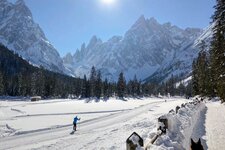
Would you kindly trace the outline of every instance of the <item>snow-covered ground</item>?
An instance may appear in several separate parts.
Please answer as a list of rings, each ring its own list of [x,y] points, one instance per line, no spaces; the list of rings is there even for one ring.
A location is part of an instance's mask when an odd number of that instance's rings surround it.
[[[10,128],[14,129],[18,132],[22,132],[32,130],[36,130],[46,128],[53,128],[67,125],[71,125],[74,116],[77,115],[82,118],[82,122],[87,120],[96,118],[107,115],[124,111],[138,107],[146,104],[150,102],[159,101],[157,100],[137,100],[139,99],[134,100],[130,100],[126,102],[120,100],[112,99],[106,102],[102,101],[97,103],[93,101],[88,103],[84,100],[79,101],[77,100],[57,100],[33,102],[19,101],[1,101],[0,104],[1,109],[0,112],[0,117],[1,121],[0,126],[6,126],[7,123]],[[0,132],[0,136],[4,136],[5,134]]]
[[[92,101],[88,103],[84,100],[54,100],[34,102],[24,101],[0,100],[0,150],[11,149],[21,150],[32,149],[37,149],[44,150],[48,149],[95,150],[119,150],[127,148],[125,142],[132,132],[137,132],[143,138],[146,144],[154,135],[157,131],[157,118],[166,114],[177,106],[190,101],[182,98],[153,98],[131,99],[124,101],[112,98],[106,102],[103,101],[97,102]],[[205,149],[213,150],[224,149],[223,144],[225,140],[225,118],[224,114],[225,110],[225,105],[217,101],[211,102],[207,100],[206,104],[202,103],[195,105],[189,104],[179,110],[177,114],[166,115],[171,119],[168,134],[160,137],[150,148],[153,149],[165,150],[172,149],[190,149],[190,137],[197,141],[199,137]],[[70,135],[72,128],[71,123],[75,114],[82,118],[78,125],[78,130],[74,135]]]
[[[166,134],[159,137],[154,144],[149,146],[148,149],[163,150],[186,150],[191,148],[191,137],[196,143],[201,138],[201,143],[204,149],[205,150],[224,150],[225,132],[225,118],[224,114],[225,110],[225,104],[221,104],[220,101],[206,101],[204,102],[196,103],[196,105],[192,104],[188,104],[184,107],[179,110],[177,114],[175,113],[169,113],[164,115],[168,120],[168,130]]]
[[[192,137],[196,143],[200,137],[201,141],[201,142],[203,146],[204,150],[224,150],[225,148],[224,144],[225,138],[225,114],[224,116],[225,110],[225,104],[221,104],[221,102],[219,101],[206,101],[205,106],[207,107],[201,111],[198,118],[196,118],[197,120],[195,127],[192,132]]]
[[[166,103],[165,99],[157,98],[144,98],[142,99],[130,99],[127,101],[123,101],[115,99],[111,99],[106,102],[93,102],[87,103],[83,100],[57,100],[33,102],[23,101],[0,101],[0,133],[2,137],[0,140],[0,149],[34,149],[32,148],[41,149],[84,149],[82,150],[91,149],[108,149],[125,149],[125,142],[129,135],[134,131],[141,135],[146,140],[150,133],[156,129],[157,123],[157,118],[179,105],[187,101],[186,99],[178,98],[168,98]],[[82,119],[78,126],[78,130],[74,135],[70,135],[72,128],[71,123],[74,115],[78,115]]]
[[[206,104],[207,108],[205,123],[206,139],[207,146],[209,150],[221,150],[225,149],[224,140],[225,142],[225,104],[220,104],[220,102],[210,102]]]
[[[180,108],[177,113],[174,112],[163,115],[163,118],[167,118],[168,120],[168,128],[167,132],[158,138],[154,144],[156,144],[149,147],[150,150],[153,149],[158,149],[165,150],[169,149],[180,150],[185,150],[190,149],[191,140],[189,139],[194,138],[195,139],[201,138],[202,134],[199,134],[199,126],[203,122],[199,122],[199,120],[201,121],[205,118],[201,118],[202,114],[205,114],[206,107],[204,103],[202,102],[195,102],[195,104],[191,104],[189,103],[185,104],[185,106]],[[203,128],[202,127],[200,131],[202,131]]]

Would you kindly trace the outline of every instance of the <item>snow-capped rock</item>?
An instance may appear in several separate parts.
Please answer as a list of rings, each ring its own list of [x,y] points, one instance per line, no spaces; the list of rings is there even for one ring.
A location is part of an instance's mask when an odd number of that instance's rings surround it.
[[[195,38],[194,42],[191,42],[187,45],[183,45],[183,47],[179,50],[177,52],[173,60],[166,62],[154,73],[144,81],[157,82],[161,82],[169,78],[173,75],[178,75],[185,79],[186,78],[187,78],[191,75],[192,69],[192,63],[195,58],[197,58],[198,54],[200,50],[200,47],[203,41],[204,41],[205,46],[207,51],[209,50],[210,45],[213,34],[213,28],[215,24],[211,24],[210,26],[205,29],[204,30],[197,38],[193,37],[194,40]]]
[[[136,73],[138,78],[143,80],[151,75],[164,65],[171,62],[183,52],[187,53],[192,50],[187,49],[188,46],[193,44],[196,38],[202,33],[201,29],[188,28],[184,30],[176,26],[171,25],[171,23],[159,24],[155,18],[146,19],[142,15],[134,24],[125,34],[123,37],[119,36],[115,36],[105,42],[95,36],[91,39],[87,47],[83,44],[80,49],[73,55],[73,62],[68,63],[68,57],[64,59],[64,65],[72,70],[74,74],[81,77],[85,74],[89,74],[91,67],[94,66],[98,69],[102,71],[103,76],[115,81],[117,79],[120,72],[123,71],[127,80],[132,79]]]
[[[59,54],[56,49],[52,46],[45,36],[41,28],[33,20],[32,14],[28,7],[24,4],[26,3],[22,0],[17,0],[14,4],[9,2],[6,0],[1,0],[0,3],[0,43],[1,43],[17,53],[32,64],[38,66],[42,66],[47,69],[58,72],[63,73],[61,72],[66,72]]]

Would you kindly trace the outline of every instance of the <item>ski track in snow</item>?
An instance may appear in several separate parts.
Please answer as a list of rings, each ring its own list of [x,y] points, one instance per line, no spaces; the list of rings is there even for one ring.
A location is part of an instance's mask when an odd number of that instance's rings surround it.
[[[152,102],[148,104],[135,108],[131,110],[127,110],[109,115],[90,120],[85,121],[78,124],[78,131],[73,135],[68,134],[72,131],[72,126],[66,126],[58,128],[48,129],[44,131],[37,131],[9,137],[2,138],[0,142],[0,150],[13,149],[51,149],[97,149],[121,149],[121,147],[125,147],[125,141],[128,136],[135,130],[142,134],[142,137],[147,138],[149,133],[152,129],[156,127],[156,118],[163,114],[163,113],[160,107],[161,105],[174,104],[170,108],[164,109],[165,113],[177,105],[178,102],[180,104],[185,101],[179,100],[164,102],[164,100],[160,100],[157,102]],[[154,111],[157,116],[151,115],[148,114],[149,112],[154,114]],[[138,117],[138,121],[133,119]],[[150,116],[145,116],[147,114]]]
[[[76,113],[72,112],[70,113],[61,113],[47,114],[38,114],[24,115],[16,116],[16,118],[33,117],[47,116],[51,116],[66,115],[73,115]],[[106,113],[110,113],[121,112],[130,110],[132,109],[122,109],[120,110],[103,111],[97,111],[83,112],[76,112],[77,115],[82,114],[91,114]]]

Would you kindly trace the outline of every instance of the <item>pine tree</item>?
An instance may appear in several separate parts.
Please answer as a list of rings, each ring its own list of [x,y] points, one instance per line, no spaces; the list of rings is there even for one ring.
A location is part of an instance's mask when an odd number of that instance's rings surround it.
[[[127,89],[127,94],[129,95],[133,95],[132,90],[133,81],[130,80],[127,84],[126,91]]]
[[[175,83],[175,78],[173,74],[172,73],[171,77],[167,82],[168,87],[168,91],[172,97],[173,96],[175,95],[175,85],[176,81]],[[165,88],[161,90],[164,90],[160,93],[164,95],[167,94],[169,93],[165,93]]]
[[[86,85],[86,93],[85,91],[86,98],[90,98],[91,96],[91,89],[90,82],[91,81],[87,80]]]
[[[107,79],[106,78],[103,84],[103,95],[105,99],[108,99],[109,97],[109,86],[110,86]]]
[[[181,84],[177,87],[179,88],[177,89],[180,96],[184,96],[185,92],[185,87],[183,83],[179,83]]]
[[[198,73],[197,62],[198,61],[194,60],[192,66],[192,86],[193,94],[195,95],[199,95],[200,94],[199,89],[199,85],[198,82],[199,84],[198,78],[199,80]]]
[[[3,75],[0,71],[0,95],[3,95],[4,90],[3,79]]]
[[[87,80],[86,75],[84,75],[84,79],[83,79],[82,83],[81,87],[82,85],[81,90],[81,98],[87,98],[87,91],[86,93],[87,87]]]
[[[23,82],[22,75],[20,72],[18,76],[17,75],[18,81],[17,85],[18,83],[18,95],[25,96],[23,92]]]
[[[115,96],[115,95],[117,88],[117,84],[115,83],[109,83],[108,94],[109,92],[109,97],[111,97]]]
[[[30,82],[31,88],[31,96],[35,96],[36,94],[36,85],[37,81],[36,83],[37,79],[37,74],[36,73],[32,73],[31,76],[31,84]]]
[[[132,84],[132,94],[133,96],[137,96],[138,90],[138,81],[136,76],[135,74]]]
[[[192,87],[192,81],[190,82],[189,83],[186,87],[185,92],[186,97],[188,98],[193,96],[193,87],[192,89],[193,85]]]
[[[197,69],[198,75],[198,79],[199,91],[202,96],[207,96],[208,84],[209,83],[208,78],[209,74],[208,73],[208,65],[206,53],[205,51],[201,51],[199,54],[197,61],[197,63],[198,71]]]
[[[44,96],[44,87],[45,83],[43,71],[43,67],[42,66],[40,70],[38,70],[37,75],[36,90],[36,94],[40,96]]]
[[[96,92],[95,94],[96,90],[95,87],[96,89],[96,80],[97,76],[95,67],[94,66],[91,68],[90,81],[90,93],[91,97],[95,97],[96,96]]]
[[[215,89],[215,92],[224,102],[225,100],[225,55],[224,56],[225,50],[225,0],[217,0],[216,3],[214,16],[213,14],[212,19],[215,24],[214,28],[213,29],[214,32],[212,41],[211,45],[210,54],[210,71],[212,76],[211,79],[211,83],[214,89]]]
[[[96,82],[95,93],[96,97],[98,98],[96,99],[100,99],[102,91],[102,86],[101,73],[102,72],[98,71]]]
[[[122,72],[119,74],[119,76],[117,84],[117,93],[119,98],[123,98],[125,94],[126,83],[125,78]]]
[[[73,86],[72,87],[74,95],[76,95],[76,97],[80,97],[82,92],[83,84],[82,86],[83,82],[79,77],[77,81],[76,79],[73,83]]]

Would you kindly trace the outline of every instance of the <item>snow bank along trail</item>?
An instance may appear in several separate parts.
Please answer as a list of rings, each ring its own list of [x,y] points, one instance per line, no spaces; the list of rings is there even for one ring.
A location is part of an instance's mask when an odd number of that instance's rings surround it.
[[[155,145],[151,145],[148,149],[160,149],[165,150],[169,149],[182,150],[186,150],[190,149],[190,139],[194,136],[201,138],[194,134],[195,131],[196,133],[196,127],[198,130],[198,121],[201,115],[201,114],[205,113],[206,108],[205,104],[201,102],[202,103],[197,103],[196,105],[187,103],[184,107],[182,107],[179,109],[177,114],[174,112],[163,115],[168,119],[168,129],[166,134],[161,136],[156,140]]]

